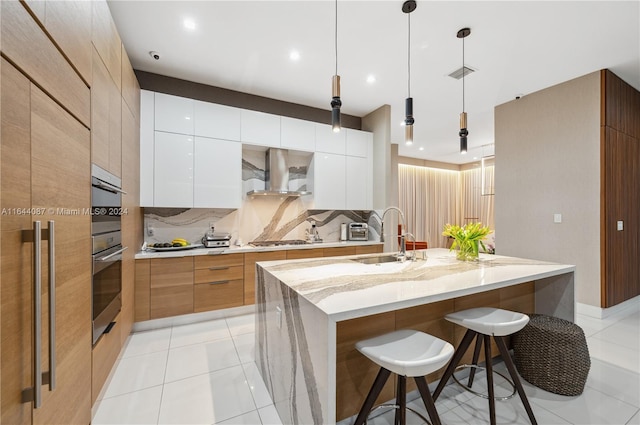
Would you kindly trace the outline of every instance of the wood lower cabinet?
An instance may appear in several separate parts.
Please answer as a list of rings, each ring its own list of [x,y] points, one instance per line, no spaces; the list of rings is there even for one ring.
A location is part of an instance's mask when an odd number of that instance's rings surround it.
[[[1,140],[2,146],[0,190],[2,207],[8,213],[2,217],[1,228],[2,281],[1,332],[1,387],[2,399],[1,422],[9,424],[52,423],[89,423],[91,419],[91,314],[91,244],[90,215],[68,214],[64,212],[90,207],[90,139],[89,130],[3,58],[1,66]],[[48,291],[50,267],[47,256],[55,246],[55,337],[54,341],[56,385],[52,391],[47,384],[42,386],[42,405],[35,410],[33,402],[21,402],[22,391],[33,386],[33,321],[42,322],[40,365],[42,372],[49,372],[49,312]],[[42,311],[40,317],[34,317],[33,303],[35,270],[32,264],[35,251],[42,256],[40,276],[42,280]],[[52,246],[49,236],[43,239],[40,249],[36,250],[33,243],[23,239],[23,234],[32,234],[34,221],[41,221],[43,229],[51,229],[50,221],[54,222],[55,240]],[[3,36],[5,28],[5,2],[3,2]]]
[[[244,272],[245,281],[244,290],[244,305],[255,304],[255,290],[256,262],[264,261],[283,260],[287,258],[287,251],[283,250],[280,251],[249,252],[245,253]]]
[[[297,249],[213,255],[197,255],[192,257],[141,259],[135,260],[134,317],[135,322],[172,316],[255,304],[255,279],[257,262],[268,261],[350,255],[382,252],[382,244],[321,248]]]
[[[91,399],[92,405],[97,400],[101,390],[109,375],[113,366],[118,358],[122,345],[121,341],[122,335],[125,331],[122,326],[122,315],[120,314],[112,321],[115,323],[108,332],[104,333],[97,342],[92,351],[92,380]]]
[[[194,300],[193,295],[193,277],[194,279],[193,257],[152,259],[150,266],[150,319],[153,319],[190,313],[194,312],[193,311]]]
[[[360,245],[356,246],[356,255],[366,254],[377,253],[382,253],[384,245],[382,244],[377,244],[375,245]]]
[[[241,306],[244,302],[244,254],[239,253],[219,256],[203,256],[195,257],[194,304],[194,312],[198,312]]]

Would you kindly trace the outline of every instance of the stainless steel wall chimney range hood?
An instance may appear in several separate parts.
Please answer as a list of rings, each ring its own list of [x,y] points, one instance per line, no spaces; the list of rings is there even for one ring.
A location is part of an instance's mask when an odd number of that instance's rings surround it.
[[[297,196],[308,195],[312,192],[300,191],[289,191],[289,176],[288,153],[288,149],[270,148],[266,151],[265,174],[265,190],[254,190],[247,193],[250,196]]]

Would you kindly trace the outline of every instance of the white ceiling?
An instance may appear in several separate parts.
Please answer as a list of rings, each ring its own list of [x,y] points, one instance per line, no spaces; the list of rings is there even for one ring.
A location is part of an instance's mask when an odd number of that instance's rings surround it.
[[[407,96],[407,15],[401,11],[402,1],[338,0],[338,72],[341,76],[342,112],[362,117],[386,103],[392,106],[392,143],[399,143],[399,155],[460,164],[492,152],[494,107],[515,98],[603,68],[608,68],[640,91],[640,1],[417,1],[417,9],[411,15],[411,94],[414,99],[415,133],[413,147],[405,146],[403,128],[404,100]],[[325,109],[330,112],[331,78],[335,71],[334,31],[335,27],[335,4],[333,0],[307,1],[127,1],[110,0],[109,5],[118,29],[135,69]],[[468,113],[469,154],[459,155],[459,114],[462,108],[462,82],[446,76],[462,65],[462,41],[455,36],[462,27],[470,27],[473,33],[465,39],[465,64],[478,71],[466,77],[466,109]],[[191,19],[197,26],[191,31],[184,28],[183,19]],[[288,58],[292,49],[299,51],[300,58],[296,63]],[[162,59],[154,61],[148,51],[159,51]],[[373,85],[365,81],[370,73],[377,79]]]

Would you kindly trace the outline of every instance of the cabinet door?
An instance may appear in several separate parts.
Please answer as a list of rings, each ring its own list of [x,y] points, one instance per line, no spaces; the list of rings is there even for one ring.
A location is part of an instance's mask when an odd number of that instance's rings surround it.
[[[351,210],[368,210],[372,208],[367,202],[368,198],[367,193],[367,179],[368,175],[367,170],[367,166],[368,162],[366,158],[347,156],[346,161],[346,209]]]
[[[160,132],[155,132],[154,154],[154,207],[193,207],[193,136]]]
[[[346,154],[351,156],[368,157],[368,145],[373,142],[373,137],[372,133],[351,129],[345,129],[346,135]]]
[[[159,93],[155,93],[155,130],[159,131],[176,133],[190,135],[194,135],[194,100],[186,98]]]
[[[195,118],[194,122],[195,130],[195,135],[212,138],[236,141],[240,141],[240,126],[241,114],[240,109],[232,107],[205,102],[199,101],[195,101]]]
[[[248,110],[241,110],[241,141],[248,144],[273,147],[280,147],[280,116]]]
[[[140,195],[140,206],[145,207],[152,207],[154,204],[154,112],[154,92],[141,90],[140,97]]]
[[[315,123],[316,131],[316,142],[315,151],[322,152],[340,154],[344,155],[346,152],[346,132],[344,129],[339,132],[333,132],[332,128],[330,125]]]
[[[281,147],[303,151],[312,152],[315,150],[315,123],[308,121],[286,117],[281,117]]]
[[[53,391],[43,388],[42,408],[33,410],[33,423],[89,423],[91,416],[91,382],[87,377],[91,376],[91,259],[91,223],[89,215],[56,213],[65,209],[80,211],[90,207],[90,141],[89,130],[68,114],[55,102],[32,84],[31,91],[31,179],[32,207],[46,209],[47,213],[33,218],[42,221],[44,227],[50,219],[55,221],[55,259],[56,305],[55,309],[56,327],[55,343],[57,384]],[[48,327],[43,325],[43,371],[48,370]],[[48,279],[48,268],[46,260],[51,246],[47,242],[42,249],[44,263],[42,270],[43,287]],[[47,317],[49,309],[48,303],[43,302],[43,316]],[[43,288],[43,298],[47,301],[48,291]]]
[[[194,266],[193,257],[184,257],[182,258],[174,258],[152,259],[150,265],[150,318],[153,319],[191,313],[193,312],[194,294]]]
[[[313,166],[313,189],[314,209],[320,209],[345,210],[346,183],[346,159],[344,155],[340,155],[316,152],[314,155]]]
[[[282,260],[286,259],[287,251],[282,250],[280,251],[252,252],[245,253],[244,262],[244,305],[255,304],[256,267],[256,262],[263,261]]]
[[[242,200],[242,152],[241,143],[233,141],[196,137],[195,142],[193,193],[193,206],[197,208],[240,208]]]

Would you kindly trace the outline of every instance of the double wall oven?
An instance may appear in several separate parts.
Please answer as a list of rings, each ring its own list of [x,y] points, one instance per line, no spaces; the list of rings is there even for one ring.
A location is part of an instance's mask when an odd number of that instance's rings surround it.
[[[122,252],[128,248],[121,245],[121,218],[122,212],[121,195],[124,193],[121,188],[121,179],[109,173],[105,170],[93,164],[92,169],[92,254],[93,259],[92,294],[93,342],[94,345],[103,333],[108,333],[115,323],[114,320],[121,308],[122,268]]]

